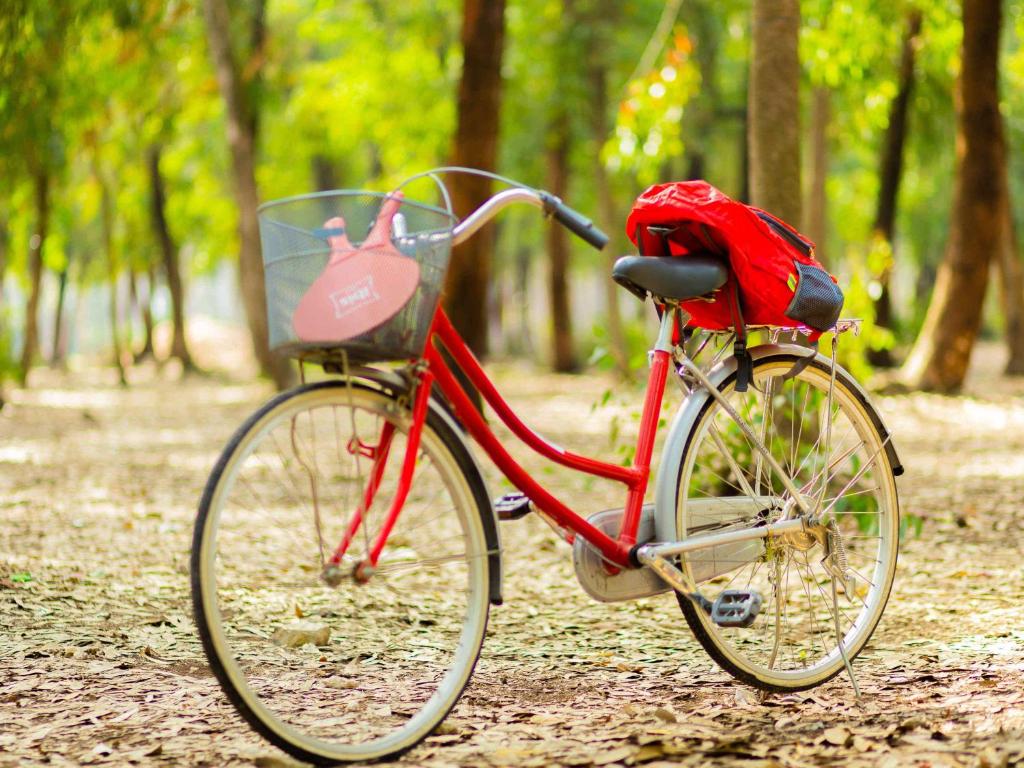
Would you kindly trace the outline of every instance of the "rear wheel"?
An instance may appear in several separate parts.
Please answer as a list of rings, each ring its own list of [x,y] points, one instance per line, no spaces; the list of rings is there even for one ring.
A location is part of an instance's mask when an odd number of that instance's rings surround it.
[[[754,384],[745,392],[736,392],[734,374],[721,387],[722,394],[759,437],[793,481],[804,501],[828,523],[812,530],[696,551],[682,558],[682,566],[712,601],[725,590],[755,590],[764,600],[754,624],[746,628],[719,626],[690,600],[680,596],[680,606],[695,635],[715,661],[740,680],[766,690],[800,690],[823,683],[845,668],[837,634],[848,658],[853,659],[869,639],[882,614],[892,584],[898,549],[898,503],[893,471],[875,420],[845,372],[838,370],[829,409],[830,366],[818,358],[793,376],[796,355],[780,354],[763,358],[754,364]],[[710,397],[690,436],[681,462],[677,495],[677,526],[679,538],[773,522],[793,509],[794,499],[723,407]]]
[[[395,492],[410,422],[409,411],[388,394],[339,381],[303,387],[276,398],[251,417],[228,445],[210,478],[199,509],[192,554],[193,594],[197,624],[210,664],[231,701],[257,731],[294,756],[321,764],[385,758],[410,748],[431,732],[457,701],[473,672],[488,620],[488,557],[479,498],[467,477],[465,445],[435,412],[424,426],[411,491],[374,571],[363,584],[353,578],[355,565],[365,559]],[[344,537],[353,513],[361,504],[376,463],[381,471],[377,493],[340,566],[341,583],[330,587],[320,578],[326,563]],[[378,463],[373,454],[387,447],[387,456]]]

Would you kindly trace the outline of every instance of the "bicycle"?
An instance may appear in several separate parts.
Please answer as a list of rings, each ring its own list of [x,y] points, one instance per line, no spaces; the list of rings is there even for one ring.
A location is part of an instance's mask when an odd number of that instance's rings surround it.
[[[213,671],[230,700],[255,730],[293,756],[320,764],[388,758],[415,746],[445,718],[469,681],[481,648],[491,605],[502,604],[500,521],[538,514],[570,542],[577,576],[587,593],[602,601],[628,600],[674,590],[685,619],[709,655],[736,679],[770,692],[813,688],[847,669],[875,630],[890,592],[898,551],[898,503],[895,476],[903,471],[889,433],[859,384],[831,358],[805,346],[778,342],[779,327],[765,344],[749,348],[751,386],[737,386],[738,358],[728,354],[730,334],[688,332],[680,302],[719,291],[729,275],[725,263],[709,257],[650,261],[626,256],[615,265],[614,278],[661,309],[632,466],[621,466],[569,452],[533,432],[506,403],[437,303],[449,247],[465,241],[510,203],[532,204],[599,249],[608,239],[585,218],[546,192],[516,185],[498,193],[459,224],[449,210],[386,195],[334,193],[267,204],[260,209],[273,340],[302,360],[318,363],[337,378],[303,384],[272,399],[240,426],[212,471],[200,504],[191,558],[195,620]],[[297,339],[297,305],[332,264],[345,262],[337,238],[361,230],[380,247],[419,263],[419,283],[394,318],[343,343]],[[548,491],[507,453],[461,384],[460,374],[523,443],[555,464],[626,485],[625,507],[582,517]],[[663,395],[670,377],[686,394],[664,441],[652,504],[644,504]],[[466,438],[471,436],[519,491],[493,502]],[[385,358],[403,362],[397,369],[373,368],[364,363]],[[334,300],[335,314],[349,312],[351,291]],[[365,298],[380,288],[372,281],[355,293]],[[856,324],[841,321],[832,339]]]

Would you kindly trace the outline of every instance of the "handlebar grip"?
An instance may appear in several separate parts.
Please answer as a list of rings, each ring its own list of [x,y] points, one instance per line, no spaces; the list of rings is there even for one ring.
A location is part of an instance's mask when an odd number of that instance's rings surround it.
[[[546,211],[550,214],[560,223],[580,238],[596,249],[601,251],[609,241],[609,236],[602,231],[589,219],[563,203],[557,197],[543,192],[542,197]]]

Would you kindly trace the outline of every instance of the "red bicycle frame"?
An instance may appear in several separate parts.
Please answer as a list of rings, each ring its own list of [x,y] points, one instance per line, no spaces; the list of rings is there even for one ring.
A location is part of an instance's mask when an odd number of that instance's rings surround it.
[[[650,473],[650,463],[670,360],[665,330],[669,326],[664,318],[659,341],[651,355],[650,371],[633,464],[628,468],[572,453],[544,439],[520,420],[500,394],[442,309],[437,309],[423,360],[427,365],[421,369],[412,404],[412,422],[407,439],[406,453],[392,503],[366,559],[356,571],[357,578],[369,578],[409,492],[432,385],[436,384],[454,409],[455,415],[505,476],[557,525],[569,531],[569,542],[578,534],[599,550],[611,569],[637,567],[630,554],[635,544]],[[437,345],[438,341],[507,427],[530,448],[554,462],[581,472],[619,482],[628,488],[622,523],[616,539],[599,530],[545,489],[515,461],[488,426],[444,358]],[[349,447],[374,461],[361,507],[354,512],[344,539],[328,565],[339,565],[376,493],[391,446],[392,429],[382,433],[378,446],[357,445]]]
[[[493,433],[452,372],[436,345],[428,344],[425,358],[438,386],[451,404],[457,417],[507,478],[558,525],[581,536],[598,549],[607,561],[621,567],[635,567],[630,558],[630,552],[635,543],[650,472],[650,462],[666,380],[670,356],[668,349],[657,349],[653,352],[638,440],[632,466],[625,467],[600,461],[570,452],[544,439],[524,424],[500,395],[471,351],[459,335],[443,310],[438,309],[431,331],[431,338],[442,343],[454,361],[506,426],[530,448],[554,462],[578,471],[623,483],[629,489],[619,537],[613,538],[592,525],[545,489],[515,461]]]

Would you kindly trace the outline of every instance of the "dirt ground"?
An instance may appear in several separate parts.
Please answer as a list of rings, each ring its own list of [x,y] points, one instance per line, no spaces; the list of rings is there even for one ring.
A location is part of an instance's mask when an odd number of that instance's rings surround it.
[[[591,601],[575,582],[568,550],[535,518],[503,524],[506,605],[494,609],[481,663],[464,699],[437,733],[397,762],[416,766],[683,765],[801,766],[824,765],[1004,766],[1024,763],[1024,552],[1024,383],[999,378],[999,350],[986,346],[975,365],[965,398],[916,395],[877,398],[908,473],[899,482],[903,513],[909,522],[893,596],[873,641],[854,666],[865,698],[859,705],[845,676],[811,692],[762,698],[720,672],[692,638],[671,596],[609,606]],[[215,378],[178,379],[144,368],[127,391],[115,386],[109,372],[88,370],[69,374],[40,371],[29,390],[13,392],[0,417],[0,766],[51,765],[294,765],[285,756],[253,734],[233,711],[206,667],[190,613],[187,568],[193,515],[208,471],[236,426],[270,393],[265,386]],[[599,377],[568,378],[499,366],[499,383],[533,426],[570,449],[613,455],[606,436],[611,415],[630,421],[618,398],[594,410],[610,381]],[[545,478],[586,513],[616,505],[617,497],[558,470]],[[489,480],[495,495],[505,490],[492,470]]]

